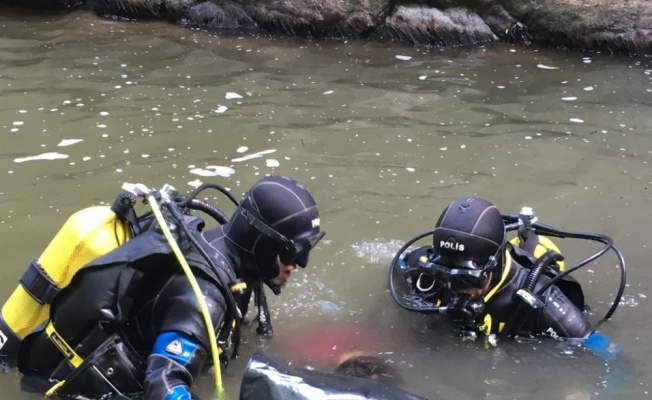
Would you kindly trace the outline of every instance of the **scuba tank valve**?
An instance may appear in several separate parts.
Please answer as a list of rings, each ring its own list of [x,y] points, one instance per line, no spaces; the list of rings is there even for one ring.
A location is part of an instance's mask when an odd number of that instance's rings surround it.
[[[533,208],[525,206],[522,207],[518,217],[518,227],[519,225],[518,234],[521,238],[521,242],[525,242],[529,236],[534,230],[532,225],[537,222],[538,218],[534,214]]]

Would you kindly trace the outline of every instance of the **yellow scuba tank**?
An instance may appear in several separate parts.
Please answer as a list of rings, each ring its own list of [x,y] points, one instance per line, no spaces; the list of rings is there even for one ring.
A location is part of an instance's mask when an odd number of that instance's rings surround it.
[[[20,284],[1,308],[0,326],[8,327],[11,332],[0,332],[0,350],[7,340],[7,334],[20,340],[49,318],[49,303],[57,292],[69,285],[76,272],[89,262],[105,254],[131,239],[132,235],[129,222],[122,222],[109,206],[95,206],[78,211],[72,215],[58,232],[38,259],[31,263],[20,280]]]
[[[548,250],[553,250],[558,253],[562,254],[560,250],[556,244],[549,238],[541,235],[537,235],[538,242],[534,249],[533,254],[535,258],[539,258]],[[518,236],[516,236],[509,242],[516,247],[520,246],[520,240]],[[565,267],[564,260],[560,261],[557,261],[560,271],[564,271]]]

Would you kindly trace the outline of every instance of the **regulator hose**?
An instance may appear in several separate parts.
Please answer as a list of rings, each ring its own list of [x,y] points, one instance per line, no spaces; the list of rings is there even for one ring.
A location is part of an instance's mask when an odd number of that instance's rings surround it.
[[[610,250],[614,252],[618,260],[620,267],[620,283],[619,288],[612,304],[605,315],[595,326],[596,328],[611,317],[619,305],[626,286],[626,266],[624,258],[620,250],[614,243],[612,238],[603,234],[573,231],[565,230],[542,224],[538,222],[534,222],[531,226],[536,234],[561,238],[569,238],[596,241],[605,245],[592,255],[580,261],[551,279],[537,291],[536,295],[539,295],[563,278],[573,272],[593,261]],[[505,222],[511,226],[518,226],[519,215],[503,213],[502,215]]]
[[[203,183],[185,196],[181,200],[177,201],[178,207],[184,207],[202,191],[209,188],[214,189],[219,191],[223,194],[237,206],[239,204],[237,200],[227,189],[222,186],[216,184],[210,183]]]
[[[229,221],[229,217],[222,211],[214,205],[209,203],[202,200],[195,199],[191,199],[187,201],[185,206],[187,208],[204,212],[210,216],[214,219],[221,225],[227,224]]]
[[[177,205],[173,202],[167,203],[169,210],[189,240],[206,261],[215,274],[220,284],[218,288],[233,311],[235,315],[234,322],[234,337],[239,338],[241,337],[241,325],[242,315],[232,294],[227,283],[217,267],[210,257],[189,230],[183,220],[183,216]],[[239,346],[239,340],[233,342],[233,350],[232,357],[237,357]],[[219,366],[215,366],[216,370]]]
[[[545,267],[558,261],[561,261],[565,258],[560,254],[553,250],[549,249],[540,257],[536,261],[533,265],[523,285],[522,289],[523,289],[530,293],[534,290],[535,286],[539,279]]]
[[[263,336],[273,336],[273,329],[266,296],[262,282],[258,282],[254,287],[255,303],[258,309],[257,319],[259,324],[256,330],[257,334]]]

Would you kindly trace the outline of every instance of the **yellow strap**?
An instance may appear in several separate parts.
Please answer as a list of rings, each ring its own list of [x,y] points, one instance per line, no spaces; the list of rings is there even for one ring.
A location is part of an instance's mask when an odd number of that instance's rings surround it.
[[[54,395],[58,390],[61,386],[62,386],[67,382],[64,380],[62,380],[51,387],[45,394],[46,397],[50,397]]]
[[[230,288],[232,292],[236,292],[241,290],[245,290],[247,289],[247,285],[246,282],[238,282],[240,283],[236,283],[230,286]]]
[[[484,323],[478,327],[478,331],[479,330],[484,333],[484,334],[489,335],[491,334],[492,324],[492,318],[490,314],[486,314],[484,318]]]
[[[45,331],[48,337],[52,342],[55,346],[74,367],[77,368],[83,363],[83,359],[78,355],[76,353],[60,335],[56,331],[51,321],[46,325]]]
[[[503,270],[501,278],[498,284],[491,290],[485,295],[483,299],[485,303],[489,301],[493,296],[503,285],[508,275],[511,268],[512,259],[510,254],[508,251],[504,253],[505,255],[505,261]]]

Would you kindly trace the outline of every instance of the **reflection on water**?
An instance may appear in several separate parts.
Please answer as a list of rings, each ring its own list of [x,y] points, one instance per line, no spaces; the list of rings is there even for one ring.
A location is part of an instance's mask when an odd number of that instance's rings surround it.
[[[321,209],[328,239],[321,242],[306,270],[297,272],[281,297],[271,299],[276,337],[268,341],[257,337],[251,328],[246,332],[242,358],[231,363],[224,377],[228,392],[236,394],[247,355],[260,347],[296,365],[329,366],[317,357],[292,353],[295,337],[333,337],[343,340],[319,351],[322,360],[364,343],[399,367],[410,390],[429,398],[544,399],[645,398],[649,397],[652,317],[647,301],[651,279],[647,273],[652,149],[650,109],[652,90],[648,60],[604,55],[545,51],[506,46],[445,51],[366,42],[315,42],[299,39],[215,35],[160,23],[101,20],[85,14],[27,16],[3,11],[0,16],[0,221],[5,259],[3,293],[9,293],[26,264],[39,254],[70,213],[82,207],[111,202],[124,182],[141,182],[157,187],[168,182],[184,192],[203,182],[218,182],[238,195],[262,174],[279,173],[294,176],[312,191]],[[430,228],[445,205],[457,196],[482,194],[508,213],[532,205],[543,223],[570,229],[603,232],[614,237],[628,260],[630,280],[622,306],[601,330],[620,344],[622,351],[617,360],[606,363],[583,350],[547,340],[506,343],[487,349],[480,343],[460,341],[443,321],[397,309],[387,292],[387,263],[405,240]],[[615,260],[606,256],[579,273],[595,319],[607,310],[619,284]],[[18,391],[15,375],[1,375],[0,388],[17,400],[41,398]],[[585,246],[562,244],[562,251],[569,259],[585,257]],[[198,393],[210,397],[211,378],[198,380]],[[328,332],[338,326],[348,326],[353,333]],[[367,341],[350,340],[350,335],[368,337]],[[221,198],[219,206],[232,211]]]

